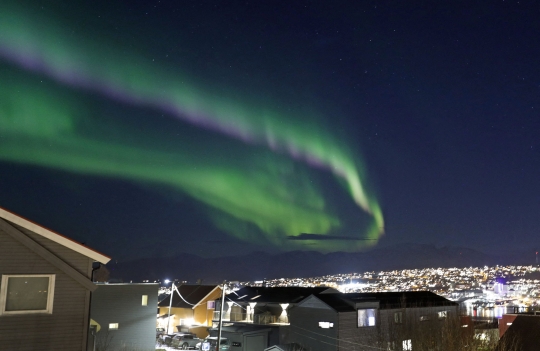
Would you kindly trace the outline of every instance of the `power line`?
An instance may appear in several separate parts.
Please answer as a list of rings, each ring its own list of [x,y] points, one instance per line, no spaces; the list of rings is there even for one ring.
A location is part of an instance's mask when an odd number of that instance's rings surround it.
[[[173,285],[174,287],[174,289],[178,294],[183,301],[188,304],[192,306],[196,306],[196,304],[193,304],[185,300],[183,296],[181,295],[179,291],[175,285]],[[172,291],[171,294],[175,292],[173,291]]]
[[[336,338],[326,335],[309,330],[289,323],[289,326],[304,330],[305,331],[321,336],[329,338],[337,341],[351,344],[369,348],[376,350],[378,350],[387,351],[387,348],[382,348],[374,346],[363,344],[356,342],[351,341],[344,339]],[[297,334],[317,341],[323,343],[330,345],[335,346],[335,344],[332,344],[319,339],[302,334],[296,331],[292,331],[292,332]],[[247,312],[247,309],[236,302],[227,297],[226,298]]]
[[[373,349],[387,351],[387,349],[369,345],[359,343],[340,338],[336,338],[326,335],[309,330],[295,325],[290,324],[291,327],[294,327],[311,333],[329,338],[335,340],[339,342],[343,342],[347,343],[364,347],[367,347]],[[295,331],[292,332],[296,333],[301,335],[303,335]],[[321,340],[317,340],[322,342],[324,342]]]

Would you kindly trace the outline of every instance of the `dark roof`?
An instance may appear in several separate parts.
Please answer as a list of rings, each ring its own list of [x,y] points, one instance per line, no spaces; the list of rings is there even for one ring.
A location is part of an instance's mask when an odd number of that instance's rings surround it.
[[[532,351],[538,351],[540,343],[540,316],[528,315],[518,315],[512,323],[512,324],[500,339],[496,349],[498,351],[509,350]],[[514,348],[509,347],[514,345]]]
[[[349,311],[355,310],[355,304],[363,302],[379,302],[379,309],[402,308],[426,307],[447,306],[457,306],[458,304],[438,295],[428,291],[408,291],[406,292],[388,292],[366,293],[351,293],[321,294],[316,297],[318,298],[338,312]]]
[[[311,295],[317,295],[329,290],[332,291],[333,289],[326,287],[249,287],[245,287],[237,291],[227,295],[227,299],[238,302],[284,303],[297,303]]]
[[[354,303],[344,297],[345,294],[337,293],[339,294],[323,294],[316,296],[318,298],[338,312],[353,311],[355,310]]]
[[[218,286],[216,285],[193,285],[186,284],[177,286],[177,288],[182,297],[179,296],[175,291],[173,295],[172,307],[185,308],[193,308],[197,304],[213,290]],[[158,307],[168,307],[170,303],[170,294],[158,303]]]

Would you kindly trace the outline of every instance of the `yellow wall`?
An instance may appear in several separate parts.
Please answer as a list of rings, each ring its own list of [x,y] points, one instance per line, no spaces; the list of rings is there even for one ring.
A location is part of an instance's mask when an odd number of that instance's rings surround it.
[[[221,299],[221,289],[217,289],[204,299],[194,308],[178,308],[172,307],[171,312],[170,333],[177,332],[176,326],[180,324],[180,319],[188,319],[192,318],[194,320],[194,324],[212,327],[212,322],[214,309],[207,309],[207,302]],[[195,334],[200,338],[204,338],[209,335],[206,327],[195,327],[189,330]],[[167,318],[158,320],[158,326],[167,329]],[[169,307],[160,307],[159,311],[159,315],[164,315],[168,314]]]
[[[207,302],[209,301],[218,300],[221,296],[221,289],[218,289],[212,293],[197,306],[194,309],[194,315],[193,317],[196,323],[201,325],[212,326],[212,321],[214,309],[207,309]]]
[[[180,319],[188,319],[193,318],[193,310],[190,308],[177,308],[173,307],[171,310],[171,318],[169,332],[173,333],[178,331],[176,326],[180,324]],[[158,321],[158,327],[163,327],[167,332],[168,324],[168,318],[163,318]],[[167,307],[160,307],[159,311],[159,315],[167,315],[169,308]]]

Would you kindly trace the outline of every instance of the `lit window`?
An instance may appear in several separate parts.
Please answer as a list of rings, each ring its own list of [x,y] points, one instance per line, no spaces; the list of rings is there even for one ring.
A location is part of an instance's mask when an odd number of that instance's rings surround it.
[[[148,302],[148,295],[142,295],[142,306],[147,306]]]
[[[425,315],[421,316],[420,317],[420,321],[426,321],[430,320],[429,316]]]
[[[439,311],[438,313],[438,317],[439,319],[443,319],[447,318],[447,312],[449,311]]]
[[[329,322],[319,322],[319,328],[327,329],[329,328],[333,328],[334,324],[335,323]]]
[[[109,330],[118,330],[119,328],[119,323],[109,323]]]
[[[403,312],[399,311],[401,312],[395,312],[394,315],[394,323],[397,324],[402,324],[403,322]]]
[[[215,309],[215,301],[207,301],[207,309]]]
[[[5,314],[18,314],[39,313],[52,314],[55,279],[55,275],[2,275],[0,286],[0,315]]]
[[[409,340],[403,340],[402,345],[403,350],[406,351],[411,351],[412,349],[412,343],[411,339],[407,339]]]
[[[376,309],[359,309],[358,312],[358,327],[362,327],[375,326],[376,324]]]

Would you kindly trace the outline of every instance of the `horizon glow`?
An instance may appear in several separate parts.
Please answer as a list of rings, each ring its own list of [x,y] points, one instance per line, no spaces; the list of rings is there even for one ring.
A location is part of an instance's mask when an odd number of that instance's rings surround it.
[[[0,159],[87,174],[163,184],[176,188],[216,210],[208,213],[216,226],[246,241],[257,242],[244,223],[255,225],[274,245],[282,245],[287,236],[303,233],[328,234],[340,226],[341,220],[327,209],[325,201],[316,185],[310,185],[304,168],[297,174],[296,160],[310,167],[326,170],[345,183],[350,197],[372,219],[362,237],[378,240],[384,229],[383,215],[376,199],[368,194],[362,181],[365,172],[358,156],[354,156],[342,140],[332,135],[324,125],[316,124],[317,116],[290,116],[247,102],[240,102],[198,87],[179,74],[173,76],[133,55],[100,49],[104,44],[81,46],[72,42],[51,24],[29,19],[19,12],[0,12],[0,59],[32,74],[34,78],[43,75],[63,86],[83,90],[74,98],[69,95],[70,104],[66,104],[64,96],[46,92],[31,80],[1,86],[0,125],[2,132]],[[148,107],[198,127],[215,132],[246,144],[245,148],[256,148],[256,157],[249,156],[240,169],[218,160],[201,160],[181,149],[173,153],[165,153],[158,149],[146,149],[134,144],[106,141],[84,134],[79,126],[81,120],[92,121],[90,117],[81,112],[81,98],[88,93],[96,93],[116,103],[137,107]],[[294,246],[314,245],[319,249],[338,247],[351,250],[374,245],[377,241],[353,243],[319,243],[315,239],[286,244]],[[287,178],[298,177],[293,185],[283,185],[281,180],[285,173]],[[267,163],[259,161],[262,156]]]

